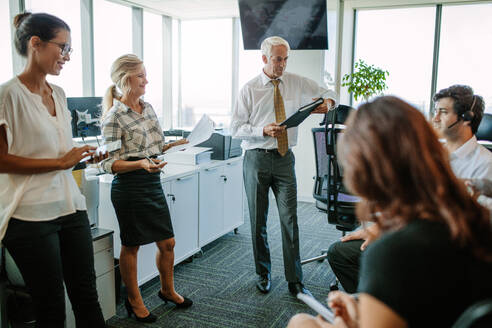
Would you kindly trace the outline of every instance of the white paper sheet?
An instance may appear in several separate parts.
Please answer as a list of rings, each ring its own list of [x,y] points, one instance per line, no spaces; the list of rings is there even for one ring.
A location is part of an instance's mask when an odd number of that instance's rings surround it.
[[[195,146],[209,139],[214,131],[214,123],[208,115],[204,114],[194,128],[187,138],[188,142],[189,143],[173,147],[166,151],[165,154],[168,154]]]

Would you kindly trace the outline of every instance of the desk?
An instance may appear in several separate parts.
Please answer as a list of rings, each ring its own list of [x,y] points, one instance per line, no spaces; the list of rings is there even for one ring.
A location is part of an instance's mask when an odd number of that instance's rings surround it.
[[[205,245],[242,225],[244,221],[243,214],[243,199],[242,156],[222,161],[216,160],[199,165],[167,164],[161,176],[161,181],[166,199],[169,206],[176,241],[175,252],[175,265],[194,255]],[[115,257],[119,258],[121,247],[118,224],[110,196],[112,175],[103,175],[100,179],[99,227],[114,230],[114,249]],[[138,261],[137,278],[139,286],[159,275],[155,263],[155,257],[157,249],[153,243],[140,247]]]

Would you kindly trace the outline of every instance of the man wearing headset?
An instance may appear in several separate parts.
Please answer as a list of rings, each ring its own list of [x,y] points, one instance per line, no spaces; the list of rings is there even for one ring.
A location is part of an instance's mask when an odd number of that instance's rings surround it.
[[[436,104],[435,113],[432,121],[434,126],[441,136],[446,139],[446,147],[450,153],[450,162],[453,170],[457,177],[464,179],[492,178],[492,153],[482,146],[478,144],[475,134],[482,119],[485,105],[482,97],[478,95],[474,95],[471,87],[463,85],[454,85],[440,91],[432,97]]]
[[[431,122],[441,138],[446,140],[445,146],[449,150],[451,167],[456,176],[461,179],[487,179],[492,180],[492,153],[477,142],[475,134],[482,119],[485,105],[482,96],[474,95],[472,87],[462,85],[453,85],[436,93],[433,98],[435,105],[435,112]],[[346,291],[352,293],[356,291],[359,277],[359,260],[362,252],[378,235],[375,224],[367,228],[352,232],[330,246],[328,253],[328,260],[332,269]],[[478,201],[490,209],[491,205],[487,204],[485,198],[482,202]]]

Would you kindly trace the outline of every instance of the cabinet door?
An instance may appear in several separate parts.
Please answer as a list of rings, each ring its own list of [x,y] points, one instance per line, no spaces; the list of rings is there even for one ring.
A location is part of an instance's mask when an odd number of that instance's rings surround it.
[[[176,243],[175,250],[175,264],[198,252],[198,174],[193,174],[172,181],[171,188],[172,199],[167,201],[172,209],[171,214]]]
[[[238,227],[244,223],[243,208],[243,189],[242,160],[231,161],[225,164],[224,171],[225,180],[224,183],[224,224],[225,232],[228,232]]]
[[[224,183],[222,175],[223,175],[223,166],[215,166],[217,167],[207,168],[200,171],[199,196],[200,194],[199,209],[199,236],[200,248],[222,235],[224,227],[223,216],[223,191]]]

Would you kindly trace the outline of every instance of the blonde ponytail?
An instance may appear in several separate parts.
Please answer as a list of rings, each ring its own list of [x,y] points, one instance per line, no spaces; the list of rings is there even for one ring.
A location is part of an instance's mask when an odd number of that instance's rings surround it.
[[[103,122],[109,110],[113,105],[114,98],[115,99],[121,99],[121,95],[118,92],[115,84],[112,84],[107,90],[103,98],[102,104],[102,108],[101,123]]]
[[[106,92],[102,102],[103,112],[101,118],[101,123],[105,118],[110,108],[112,108],[114,99],[120,100],[122,96],[130,91],[130,87],[128,81],[130,76],[137,73],[140,67],[144,62],[135,55],[131,54],[127,54],[117,58],[111,67],[111,79],[114,84],[109,87]],[[122,94],[117,89],[121,90]]]

